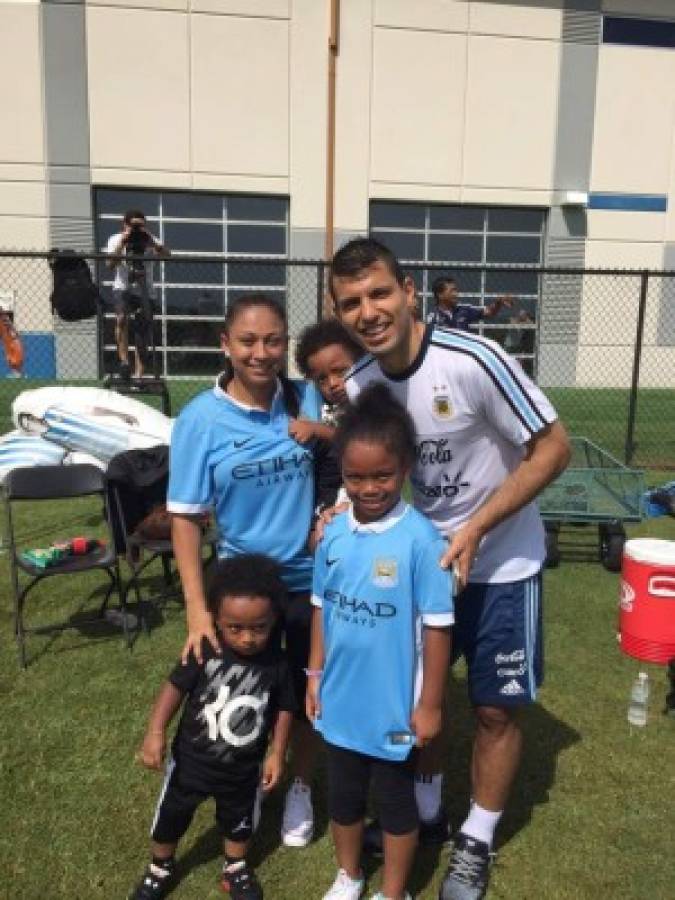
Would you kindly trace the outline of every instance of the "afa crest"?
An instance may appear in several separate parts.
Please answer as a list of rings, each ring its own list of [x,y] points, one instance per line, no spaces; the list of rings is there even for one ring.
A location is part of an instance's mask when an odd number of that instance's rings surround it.
[[[383,588],[392,588],[398,586],[398,569],[397,560],[393,558],[376,558],[373,564],[372,575],[372,581],[374,585]]]
[[[439,393],[434,396],[433,401],[433,412],[436,417],[446,420],[452,418],[453,412],[453,408],[448,395]]]

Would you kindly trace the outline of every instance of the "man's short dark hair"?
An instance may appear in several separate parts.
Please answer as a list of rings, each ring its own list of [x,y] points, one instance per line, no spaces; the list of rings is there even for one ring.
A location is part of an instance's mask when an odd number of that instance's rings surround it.
[[[275,561],[263,554],[246,554],[219,560],[212,571],[207,590],[207,608],[214,617],[218,615],[224,597],[238,597],[251,596],[268,598],[273,608],[277,613],[286,595],[286,589],[280,573],[280,568]]]
[[[309,357],[331,345],[342,346],[354,363],[363,355],[363,349],[337,319],[329,318],[304,328],[300,334],[295,353],[295,358],[298,368],[305,378],[311,378],[309,367]]]
[[[432,284],[432,292],[435,298],[438,299],[439,295],[444,288],[449,285],[457,285],[456,279],[450,275],[436,277]]]
[[[125,212],[123,220],[125,224],[130,224],[133,219],[143,219],[145,222],[146,218],[144,212],[138,209],[130,209]]]
[[[387,267],[401,287],[405,280],[405,275],[394,253],[382,243],[371,237],[366,238],[355,238],[346,243],[334,254],[330,269],[329,288],[334,298],[333,281],[334,277],[354,277],[370,267],[377,262],[381,262]]]

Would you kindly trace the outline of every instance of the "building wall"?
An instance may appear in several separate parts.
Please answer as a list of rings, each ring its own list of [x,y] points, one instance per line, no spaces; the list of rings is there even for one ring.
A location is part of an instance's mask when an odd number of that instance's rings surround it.
[[[335,241],[367,231],[371,199],[493,205],[531,205],[550,208],[545,261],[583,266],[675,267],[675,50],[601,44],[601,13],[675,18],[671,0],[416,0],[342,0],[337,87]],[[92,246],[92,184],[290,195],[290,254],[317,258],[324,247],[328,0],[96,0],[68,2],[0,1],[0,247],[42,249],[53,245]],[[591,384],[599,375],[596,354],[609,341],[604,304],[580,280],[577,292],[565,301],[576,306],[574,333],[561,345],[559,324],[552,313],[541,336],[554,361],[545,381],[564,368],[568,380]],[[560,205],[567,190],[587,191],[591,198],[653,196],[666,200],[667,210],[656,212],[595,208],[570,210]],[[650,337],[660,352],[673,355],[673,328],[667,328],[664,296],[656,299]],[[628,316],[625,325],[613,324],[612,340],[633,340]],[[657,380],[664,366],[655,354],[643,377]],[[629,374],[621,361],[614,377],[622,383]],[[40,328],[51,327],[46,311]]]

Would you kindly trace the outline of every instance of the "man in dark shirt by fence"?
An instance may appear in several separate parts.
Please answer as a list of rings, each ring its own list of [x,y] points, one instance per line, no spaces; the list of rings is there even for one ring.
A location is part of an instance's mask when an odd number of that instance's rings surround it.
[[[435,309],[432,315],[437,325],[462,330],[469,331],[471,325],[475,324],[484,319],[490,319],[495,317],[502,307],[512,308],[513,304],[513,298],[507,295],[498,297],[494,302],[487,306],[480,307],[469,304],[459,303],[459,295],[456,280],[451,276],[443,276],[438,278],[432,283],[432,290],[435,301]]]

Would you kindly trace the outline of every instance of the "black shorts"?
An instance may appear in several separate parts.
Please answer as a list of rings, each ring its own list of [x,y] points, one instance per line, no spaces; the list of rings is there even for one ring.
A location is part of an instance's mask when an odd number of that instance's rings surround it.
[[[414,787],[417,754],[414,749],[403,762],[380,759],[327,743],[328,807],[330,819],[339,825],[353,825],[365,817],[369,784],[372,781],[377,812],[383,831],[393,835],[403,835],[415,830],[419,823]]]
[[[305,709],[305,698],[307,681],[305,671],[308,665],[311,633],[312,607],[309,593],[296,592],[288,594],[282,604],[281,618],[271,639],[278,647],[285,647],[297,705],[296,718],[306,720]]]
[[[114,312],[119,315],[135,315],[145,319],[151,319],[153,307],[152,300],[145,292],[126,289],[113,289],[112,295]]]
[[[204,800],[212,797],[215,801],[215,819],[223,838],[239,842],[247,841],[256,829],[260,814],[260,771],[252,772],[250,777],[244,780],[207,779],[183,761],[179,764],[171,756],[167,762],[165,777],[151,828],[151,838],[158,843],[177,843],[187,831],[198,805]]]

